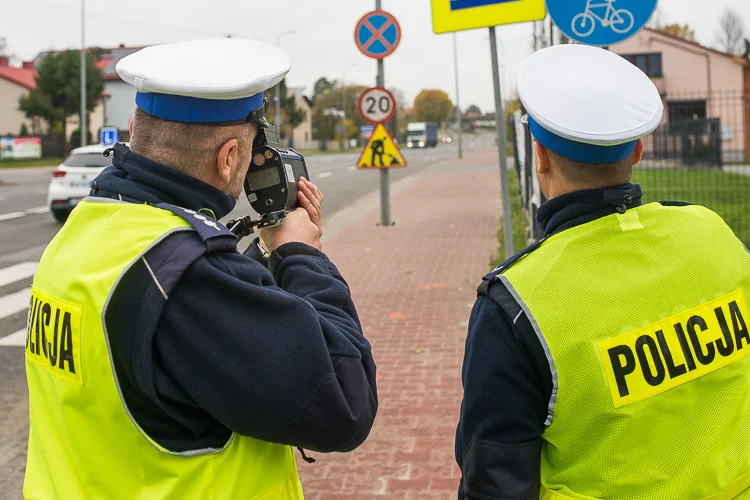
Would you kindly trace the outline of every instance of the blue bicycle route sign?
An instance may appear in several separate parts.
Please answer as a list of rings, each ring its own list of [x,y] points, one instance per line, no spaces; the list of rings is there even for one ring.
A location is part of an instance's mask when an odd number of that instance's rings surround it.
[[[618,43],[638,33],[646,24],[656,8],[657,0],[547,0],[547,8],[551,17],[559,29],[570,38],[584,44],[599,46],[605,46]]]
[[[457,10],[476,7],[512,2],[519,0],[450,0],[450,4],[451,10]]]

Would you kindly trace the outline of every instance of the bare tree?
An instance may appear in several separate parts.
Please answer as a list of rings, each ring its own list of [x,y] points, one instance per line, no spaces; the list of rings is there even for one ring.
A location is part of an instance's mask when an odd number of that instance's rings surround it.
[[[736,55],[741,55],[744,49],[743,44],[745,29],[744,23],[739,13],[728,6],[724,11],[720,19],[720,24],[717,36],[720,48],[725,52]]]

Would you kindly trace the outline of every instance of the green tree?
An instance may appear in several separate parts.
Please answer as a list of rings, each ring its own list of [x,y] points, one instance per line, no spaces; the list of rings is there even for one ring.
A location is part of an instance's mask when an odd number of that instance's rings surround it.
[[[347,126],[347,132],[348,138],[358,137],[359,128],[364,122],[358,111],[358,98],[367,87],[358,85],[349,85],[345,87],[339,87],[326,91],[316,99],[312,119],[315,140],[327,141],[337,139],[335,128],[342,125],[342,118],[330,114],[326,115],[326,110],[344,110],[347,119],[351,120],[353,126]]]
[[[326,77],[321,77],[315,82],[313,92],[313,103],[317,103],[318,98],[327,92],[333,90],[335,87],[335,83],[330,81]]]
[[[275,115],[275,92],[279,90],[281,112],[282,118],[282,128],[279,132],[281,138],[285,138],[291,136],[295,128],[299,126],[306,118],[306,112],[302,109],[297,107],[296,102],[296,96],[292,93],[289,94],[285,79],[280,84],[266,92],[266,97],[270,99],[271,104],[269,120],[273,123],[273,119]]]
[[[80,51],[69,50],[58,53],[50,53],[46,55],[37,69],[36,87],[20,98],[18,104],[19,108],[29,119],[42,118],[47,124],[50,132],[59,133],[63,131],[65,122],[69,116],[80,113],[81,102],[80,89],[81,85],[80,74]],[[95,54],[101,54],[101,49],[92,49],[87,52],[86,65],[86,106],[87,112],[91,112],[100,101],[104,88],[104,81],[102,73],[96,66],[96,59]]]
[[[22,123],[20,128],[19,135],[21,137],[30,136],[26,123]]]
[[[434,122],[440,126],[444,125],[451,115],[453,111],[453,104],[447,94],[441,90],[423,90],[416,98],[414,103],[413,110],[414,115],[417,121]]]

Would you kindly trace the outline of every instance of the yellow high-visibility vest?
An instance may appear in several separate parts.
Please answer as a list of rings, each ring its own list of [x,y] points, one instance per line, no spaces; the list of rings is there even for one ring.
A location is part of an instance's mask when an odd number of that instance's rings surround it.
[[[675,207],[649,204],[559,232],[498,276],[523,305],[542,344],[554,378],[542,456],[541,478],[543,499],[750,499],[750,280],[750,254],[718,215],[700,206]]]
[[[46,249],[34,278],[25,351],[29,398],[30,430],[24,496],[28,499],[245,499],[282,500],[303,498],[292,447],[233,434],[222,449],[194,450],[179,453],[165,449],[148,436],[131,417],[119,390],[109,351],[104,312],[121,276],[153,246],[175,232],[193,230],[188,222],[168,211],[146,205],[86,199],[72,212],[69,220]]]

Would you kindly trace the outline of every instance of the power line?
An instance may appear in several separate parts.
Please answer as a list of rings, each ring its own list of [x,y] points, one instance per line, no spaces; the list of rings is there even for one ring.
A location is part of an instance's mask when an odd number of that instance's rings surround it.
[[[225,36],[225,34],[220,34],[167,25],[161,25],[128,19],[117,16],[110,16],[105,14],[93,13],[87,10],[86,17],[88,18],[133,25],[163,30],[164,29],[207,36]],[[42,0],[27,0],[22,3],[26,5],[33,4],[43,6],[73,15],[80,16],[80,10],[76,8],[64,6]]]

